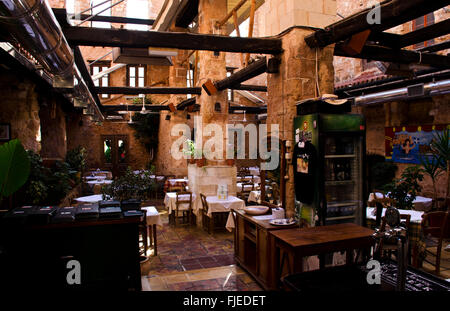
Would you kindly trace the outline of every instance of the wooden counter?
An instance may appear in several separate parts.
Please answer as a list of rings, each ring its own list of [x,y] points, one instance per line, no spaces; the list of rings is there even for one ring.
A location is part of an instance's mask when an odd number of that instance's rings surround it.
[[[265,290],[276,290],[277,283],[275,264],[275,241],[273,237],[269,232],[286,230],[290,228],[296,227],[296,225],[287,227],[270,225],[269,220],[256,220],[252,216],[248,215],[242,210],[234,210],[235,220],[235,258],[238,264],[254,277]]]

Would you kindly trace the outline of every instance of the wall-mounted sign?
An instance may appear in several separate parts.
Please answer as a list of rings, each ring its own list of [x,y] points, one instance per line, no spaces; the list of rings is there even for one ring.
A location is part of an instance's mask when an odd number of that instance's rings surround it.
[[[450,125],[423,125],[421,126],[410,126],[388,127],[385,128],[385,155],[387,160],[399,163],[420,164],[420,158],[422,157],[431,156],[431,151],[430,144],[436,132],[442,133],[443,129],[450,128]]]

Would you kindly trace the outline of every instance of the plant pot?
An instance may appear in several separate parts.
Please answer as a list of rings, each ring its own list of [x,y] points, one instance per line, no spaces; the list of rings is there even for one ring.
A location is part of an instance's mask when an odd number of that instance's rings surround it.
[[[206,165],[206,159],[204,158],[200,158],[202,159],[196,159],[196,162],[198,167],[202,167]]]
[[[195,164],[196,162],[196,160],[192,158],[190,159],[188,159],[188,164]]]

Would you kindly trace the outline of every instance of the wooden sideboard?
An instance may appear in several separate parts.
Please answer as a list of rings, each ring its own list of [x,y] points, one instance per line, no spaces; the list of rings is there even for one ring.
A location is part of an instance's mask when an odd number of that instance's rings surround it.
[[[243,210],[234,210],[235,222],[235,258],[238,264],[254,277],[265,290],[277,290],[276,270],[274,266],[276,262],[275,253],[275,242],[273,236],[268,232],[278,230],[296,227],[294,226],[285,227],[283,226],[274,226],[269,224],[269,220],[258,220],[251,216],[246,214]]]

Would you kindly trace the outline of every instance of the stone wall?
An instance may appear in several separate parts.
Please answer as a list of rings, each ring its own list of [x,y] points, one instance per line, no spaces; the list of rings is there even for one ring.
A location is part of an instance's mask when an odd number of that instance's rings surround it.
[[[66,125],[66,114],[62,108],[62,103],[57,101],[54,97],[50,96],[40,99],[40,109],[39,114],[41,122],[41,137],[42,141],[41,143],[42,147],[40,152],[41,156],[44,160],[64,160],[67,150]]]
[[[133,169],[142,169],[146,168],[150,160],[150,155],[147,151],[142,143],[134,137],[134,130],[125,122],[120,122],[106,121],[102,123],[96,123],[90,120],[89,116],[84,116],[74,113],[69,116],[67,124],[67,149],[69,150],[81,146],[87,149],[88,153],[87,166],[95,169],[102,168],[103,143],[102,139],[102,135],[127,135],[129,142],[128,164]]]
[[[272,124],[278,124],[280,131],[280,140],[293,140],[293,120],[296,115],[296,104],[299,100],[316,97],[320,95],[315,90],[316,76],[315,72],[316,64],[316,52],[308,47],[303,39],[314,31],[303,27],[295,27],[281,36],[282,40],[282,45],[284,52],[281,56],[280,72],[277,74],[270,74],[268,77],[268,103],[267,122],[268,126]],[[321,94],[333,92],[334,81],[332,60],[333,58],[333,46],[329,46],[323,49],[317,50],[318,70],[318,82]],[[287,170],[289,177],[286,183],[286,211],[288,217],[294,214],[294,187],[293,170],[292,165],[288,165]]]
[[[0,86],[2,97],[0,113],[0,123],[7,123],[11,124],[11,139],[19,139],[22,143],[25,149],[30,149],[38,153],[41,149],[40,138],[40,119],[39,114],[38,91],[35,83],[18,73],[0,68]]]

